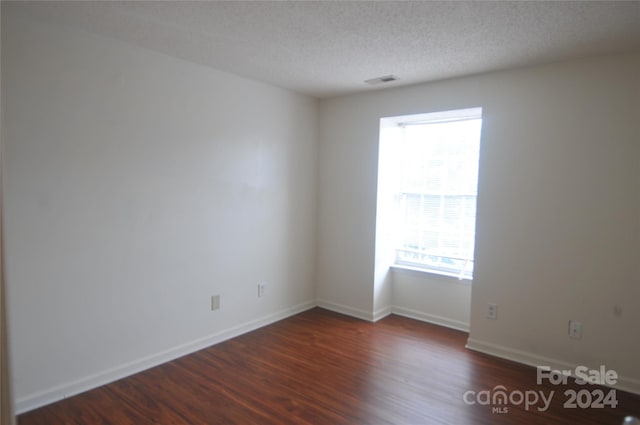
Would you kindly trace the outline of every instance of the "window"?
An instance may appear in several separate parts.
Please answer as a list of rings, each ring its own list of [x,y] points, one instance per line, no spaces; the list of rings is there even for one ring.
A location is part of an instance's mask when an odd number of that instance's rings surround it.
[[[417,268],[437,273],[471,279],[473,274],[477,189],[480,137],[482,121],[480,108],[414,116],[396,117],[393,147],[396,166],[396,220],[394,232],[395,264]]]

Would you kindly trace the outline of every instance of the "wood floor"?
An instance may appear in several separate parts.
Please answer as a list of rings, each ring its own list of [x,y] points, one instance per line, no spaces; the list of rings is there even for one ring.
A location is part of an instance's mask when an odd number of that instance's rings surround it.
[[[410,425],[433,424],[461,425],[486,424],[523,424],[620,425],[624,416],[629,413],[640,414],[640,397],[617,391],[618,408],[564,408],[566,389],[593,391],[599,387],[536,385],[535,369],[470,351],[464,348],[467,337],[464,333],[392,315],[376,323],[369,323],[317,308],[258,330],[111,384],[22,415],[18,419],[19,425],[94,424],[244,424],[405,424]],[[515,392],[542,391],[547,398],[554,392],[550,407],[546,411],[542,401],[528,407],[511,403],[493,406],[485,404],[482,391],[491,390],[501,384],[516,403],[520,399]]]

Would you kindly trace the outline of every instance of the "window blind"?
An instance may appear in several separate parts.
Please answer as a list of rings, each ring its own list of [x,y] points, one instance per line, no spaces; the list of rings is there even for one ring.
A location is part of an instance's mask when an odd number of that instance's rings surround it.
[[[436,122],[402,123],[401,170],[402,174],[400,196],[401,222],[396,253],[396,264],[412,266],[471,278],[473,271],[476,207],[481,120],[479,116],[467,117]]]

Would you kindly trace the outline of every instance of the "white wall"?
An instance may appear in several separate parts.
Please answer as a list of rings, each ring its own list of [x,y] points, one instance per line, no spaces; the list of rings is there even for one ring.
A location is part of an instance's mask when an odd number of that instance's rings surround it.
[[[479,205],[477,270],[472,299],[470,346],[534,364],[554,363],[594,367],[603,364],[625,377],[624,386],[640,393],[640,339],[638,333],[640,322],[640,276],[637,269],[640,256],[639,195],[640,171],[640,56],[594,59],[513,73],[506,76],[495,90],[502,95],[493,102],[487,114]],[[582,340],[571,340],[566,336],[569,319],[582,321],[584,334]],[[487,302],[496,302],[499,307],[499,320],[485,320]],[[616,304],[624,311],[619,318],[614,313]]]
[[[2,32],[2,89],[5,165],[6,263],[14,385],[19,412],[144,368],[315,305],[314,269],[316,181],[317,102],[313,99],[104,38],[23,19],[3,9]],[[221,310],[210,312],[210,295],[221,294]],[[257,299],[257,282],[268,282],[266,297]]]
[[[472,289],[471,282],[465,279],[461,280],[451,277],[400,269],[395,268],[393,272],[392,295],[392,309],[394,313],[468,332],[470,325],[470,312]]]
[[[395,274],[390,310],[410,310],[426,319],[436,317],[471,326],[470,347],[533,364],[604,365],[623,374],[625,386],[640,392],[640,341],[638,337],[640,286],[638,263],[640,256],[640,137],[640,58],[639,54],[582,60],[335,98],[320,102],[321,134],[319,151],[318,296],[328,305],[369,317],[386,306],[375,304],[374,280],[376,181],[379,118],[471,107],[483,107],[483,134],[480,163],[476,259],[473,285],[465,285],[450,281]],[[573,341],[566,336],[568,319],[583,321],[583,339]],[[486,319],[486,303],[497,302],[500,316],[496,321]],[[624,310],[620,317],[614,315],[615,304]]]
[[[377,169],[377,146],[380,116],[370,111],[358,95],[321,102],[320,113],[320,143],[318,155],[319,171],[317,265],[316,270],[318,303],[322,306],[367,319],[373,318],[374,303],[373,298],[376,195]]]
[[[7,343],[8,339],[7,334],[7,320],[5,296],[5,286],[3,257],[2,234],[2,198],[1,194],[3,185],[2,180],[2,135],[0,132],[0,424],[11,425],[15,424],[15,419],[13,413],[13,403],[11,379],[9,375],[10,371],[10,367],[8,357],[9,352]],[[0,23],[2,14],[2,4],[0,1]],[[0,123],[2,118],[1,101],[0,103]],[[0,62],[0,73],[1,75],[2,66]]]

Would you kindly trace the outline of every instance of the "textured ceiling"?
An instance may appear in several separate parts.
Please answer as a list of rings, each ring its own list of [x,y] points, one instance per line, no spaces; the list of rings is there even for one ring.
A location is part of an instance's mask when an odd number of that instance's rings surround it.
[[[571,2],[505,1],[500,2],[432,1],[375,1],[225,2],[203,1],[69,2],[48,1],[44,2],[3,2],[3,10],[28,15],[38,19],[76,27],[136,44],[177,57],[321,98],[367,90],[424,82],[503,69],[540,64],[578,57],[640,50],[640,1]],[[363,80],[390,74],[397,76],[399,80],[385,85],[369,86]]]

